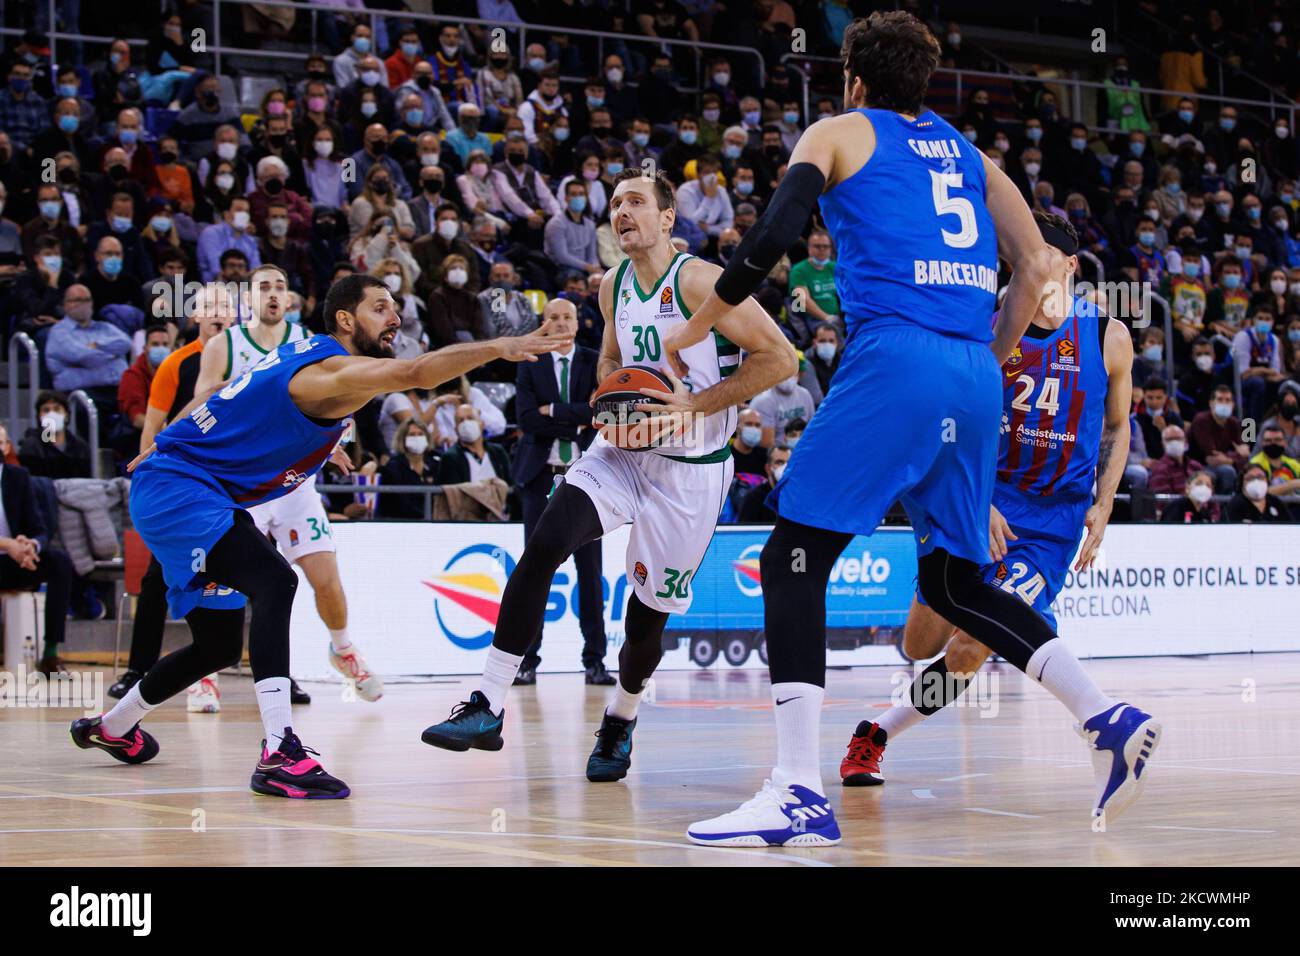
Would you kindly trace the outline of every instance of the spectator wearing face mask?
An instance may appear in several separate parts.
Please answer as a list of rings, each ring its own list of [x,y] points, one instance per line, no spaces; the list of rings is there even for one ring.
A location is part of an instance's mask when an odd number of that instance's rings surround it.
[[[489,271],[489,287],[477,294],[485,325],[492,329],[492,337],[516,336],[529,333],[538,327],[538,319],[527,298],[517,290],[519,279],[514,267],[509,261],[500,261],[492,264]],[[515,367],[513,362],[507,371],[510,381],[515,379]]]
[[[431,348],[438,348],[459,342],[480,341],[493,337],[484,320],[477,296],[466,288],[469,272],[468,260],[458,255],[450,255],[441,265],[441,283],[430,296],[427,305],[428,314],[427,331]]]
[[[197,160],[203,157],[218,128],[229,125],[232,129],[242,128],[239,112],[233,104],[224,104],[221,100],[219,79],[210,73],[197,82],[195,101],[183,109],[169,131],[185,149],[190,159]],[[245,143],[247,137],[240,137]]]
[[[334,58],[332,68],[335,86],[341,89],[356,81],[362,61],[373,55],[375,48],[371,28],[367,22],[358,20],[353,29],[348,47]],[[385,66],[379,61],[379,69],[382,81],[386,87],[389,85]]]
[[[44,391],[37,396],[37,424],[28,428],[19,444],[18,455],[22,466],[32,475],[54,479],[71,478],[89,478],[91,474],[90,448],[85,441],[68,431],[69,413],[66,396],[60,391]]]
[[[661,168],[675,185],[680,185],[685,181],[684,168],[689,161],[698,159],[706,152],[699,140],[699,118],[691,114],[684,114],[677,120],[677,133],[675,141],[665,148],[661,155]]]
[[[95,245],[94,260],[76,280],[89,291],[94,310],[108,305],[127,305],[137,308],[141,308],[140,280],[125,271],[122,245],[115,236],[105,236]]]
[[[1275,413],[1266,419],[1260,427],[1262,432],[1270,428],[1279,428],[1284,436],[1285,453],[1292,458],[1300,459],[1300,383],[1294,380],[1288,380],[1279,386],[1278,401]]]
[[[775,524],[777,514],[767,505],[767,497],[775,485],[781,480],[791,455],[791,449],[782,443],[768,449],[765,467],[766,481],[747,492],[741,500],[737,520],[737,524]]]
[[[758,411],[752,408],[744,408],[739,413],[737,430],[731,441],[731,448],[735,473],[761,476],[766,473],[767,453],[763,446],[763,424],[761,416]]]
[[[445,136],[444,145],[451,148],[459,158],[462,164],[468,166],[470,155],[476,151],[489,155],[492,150],[492,143],[488,136],[480,130],[481,111],[474,103],[462,103],[457,109],[458,126]]]
[[[1191,455],[1215,474],[1216,488],[1222,493],[1230,493],[1237,484],[1238,470],[1246,464],[1249,449],[1242,441],[1241,423],[1233,414],[1234,404],[1232,387],[1221,385],[1215,388],[1209,410],[1195,415],[1190,430]]]
[[[220,272],[220,257],[226,252],[233,249],[242,253],[246,258],[250,269],[256,269],[261,263],[257,242],[253,234],[249,200],[241,196],[233,199],[222,215],[221,221],[203,229],[199,237],[197,250],[200,278],[205,282],[211,282]]]
[[[1133,383],[1144,383],[1149,379],[1162,376],[1165,370],[1164,353],[1165,344],[1163,330],[1153,326],[1143,331],[1139,347],[1136,351],[1131,374]]]
[[[1159,287],[1167,271],[1167,264],[1163,251],[1165,236],[1163,227],[1159,223],[1159,211],[1156,205],[1148,201],[1142,217],[1135,226],[1135,242],[1120,259],[1122,269],[1127,276],[1134,281],[1150,283],[1155,288]]]
[[[127,461],[133,458],[140,449],[140,435],[143,428],[148,407],[149,391],[156,371],[172,350],[172,335],[166,325],[159,323],[149,326],[145,331],[145,349],[124,372],[118,386],[118,408],[125,420],[114,445]]]
[[[377,214],[390,216],[394,223],[397,237],[405,242],[415,238],[416,228],[408,203],[399,197],[394,185],[394,178],[388,164],[375,163],[365,175],[363,188],[350,207],[348,218],[351,235],[353,239],[367,228]]]
[[[751,407],[759,413],[763,428],[762,447],[770,448],[777,444],[788,443],[786,433],[787,424],[797,419],[807,422],[811,419],[815,408],[813,397],[807,389],[798,384],[798,373],[761,393],[751,401]]]
[[[1249,327],[1241,329],[1233,339],[1232,354],[1236,369],[1241,379],[1242,399],[1245,416],[1258,421],[1266,407],[1271,404],[1280,384],[1286,377],[1282,369],[1281,344],[1273,331],[1274,317],[1271,312],[1261,309],[1251,318]]]
[[[398,121],[396,99],[386,80],[382,62],[376,57],[368,55],[359,61],[357,74],[352,82],[340,88],[340,115],[358,120],[361,126],[371,123],[381,123],[387,128],[395,127]]]
[[[102,219],[91,224],[86,234],[86,243],[89,248],[95,248],[105,238],[115,238],[120,245],[123,257],[123,275],[141,281],[151,278],[156,274],[154,262],[136,224],[135,205],[132,196],[124,191],[113,194]]]
[[[1270,494],[1267,474],[1261,466],[1252,464],[1243,471],[1237,491],[1228,502],[1223,512],[1223,523],[1277,524],[1292,523],[1294,519],[1287,504]]]
[[[456,410],[455,417],[457,442],[442,455],[439,470],[439,483],[445,485],[479,481],[496,477],[509,485],[511,481],[509,456],[503,446],[495,442],[485,441],[481,417],[474,405],[462,404]]]
[[[808,239],[808,256],[790,268],[789,285],[792,302],[791,309],[807,312],[812,321],[841,325],[839,300],[835,287],[835,262],[829,233],[823,228],[813,228]]]
[[[420,270],[415,287],[417,295],[427,299],[442,281],[442,267],[448,256],[457,255],[467,263],[474,260],[475,252],[471,244],[462,234],[460,215],[456,206],[448,201],[436,208],[434,233],[418,238],[411,246],[410,253]],[[478,270],[470,270],[466,290],[476,295],[480,288]]]
[[[1181,407],[1192,416],[1208,410],[1212,395],[1217,385],[1223,383],[1222,371],[1216,369],[1215,349],[1212,343],[1204,338],[1198,338],[1191,343],[1191,367],[1178,381],[1178,399]]]
[[[677,202],[678,218],[694,222],[707,236],[716,237],[733,226],[733,210],[725,189],[719,183],[719,164],[717,158],[709,154],[699,158],[696,163],[696,178],[686,182],[677,191]]]
[[[587,213],[587,184],[584,180],[571,179],[564,187],[565,210],[561,215],[554,216],[547,222],[544,232],[544,248],[546,256],[560,267],[578,271],[584,274],[600,268],[596,247],[596,226],[594,221]]]
[[[390,187],[395,190],[397,198],[405,200],[410,197],[411,189],[402,170],[400,163],[388,153],[388,144],[389,136],[387,128],[382,123],[373,123],[365,128],[363,148],[352,155],[358,180],[347,185],[349,196],[355,200],[369,180],[371,168],[380,164],[388,170]]]
[[[94,319],[96,303],[91,298],[90,290],[84,284],[74,284],[68,288],[64,300],[64,318],[51,328],[46,345],[45,357],[55,388],[66,393],[81,388],[99,403],[108,406],[103,418],[116,411],[117,387],[127,367],[126,358],[131,352],[131,338],[117,326]]]
[[[292,235],[293,228],[292,213],[288,203],[280,199],[272,199],[266,207],[264,227],[258,240],[259,254],[263,263],[278,266],[289,276],[289,289],[306,299],[306,312],[312,312],[319,291],[316,286],[307,242]],[[306,206],[307,223],[306,236],[311,236],[312,207]]]
[[[419,419],[409,418],[397,430],[393,451],[387,462],[380,471],[381,484],[393,486],[434,485],[438,476],[439,458],[431,452],[432,444],[428,427]],[[382,519],[399,520],[425,520],[425,496],[420,494],[390,493],[378,495],[377,516]]]
[[[828,393],[834,374],[838,367],[842,353],[838,326],[828,322],[820,325],[815,329],[808,362],[816,376],[822,396]]]
[[[1207,296],[1206,318],[1207,334],[1219,334],[1232,339],[1244,324],[1249,307],[1250,295],[1249,285],[1246,281],[1242,262],[1234,257],[1217,258],[1215,267],[1217,279]]]
[[[1154,494],[1183,494],[1191,476],[1202,469],[1202,465],[1187,456],[1187,443],[1183,429],[1179,425],[1171,424],[1164,428],[1159,438],[1162,453],[1149,465],[1148,489]]]
[[[1288,454],[1286,434],[1280,426],[1262,426],[1257,453],[1249,460],[1249,464],[1263,469],[1269,483],[1269,493],[1281,498],[1300,492],[1300,461]]]
[[[1168,386],[1162,377],[1154,376],[1144,382],[1142,403],[1135,415],[1137,423],[1143,432],[1144,442],[1150,458],[1159,460],[1164,454],[1162,435],[1171,427],[1183,428],[1183,421],[1176,409],[1171,406],[1168,396]]]
[[[1174,343],[1185,351],[1192,341],[1201,336],[1204,330],[1208,295],[1202,274],[1203,262],[1200,247],[1194,239],[1186,238],[1180,244],[1181,261],[1177,272],[1171,270],[1166,276],[1161,295],[1171,304],[1173,326],[1178,334]]]
[[[1201,524],[1216,523],[1222,520],[1218,503],[1211,500],[1214,493],[1214,478],[1207,472],[1202,470],[1190,474],[1187,478],[1185,491],[1182,498],[1177,501],[1166,504],[1162,510],[1160,519],[1162,523],[1177,524]]]
[[[276,156],[265,156],[257,162],[255,175],[256,189],[249,194],[250,214],[256,233],[260,235],[265,233],[268,210],[272,202],[283,205],[287,209],[290,226],[289,233],[294,239],[304,240],[309,237],[312,219],[312,208],[307,200],[288,186],[290,168],[284,160]]]

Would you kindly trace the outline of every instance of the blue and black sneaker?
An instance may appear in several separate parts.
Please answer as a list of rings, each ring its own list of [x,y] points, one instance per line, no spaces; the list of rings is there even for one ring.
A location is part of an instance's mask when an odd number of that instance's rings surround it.
[[[458,703],[447,720],[429,727],[422,734],[422,741],[433,746],[459,752],[475,749],[494,751],[501,750],[504,744],[501,734],[503,725],[504,709],[497,715],[492,714],[487,698],[478,690],[472,693],[469,701]]]
[[[1092,813],[1094,817],[1114,818],[1138,798],[1146,781],[1146,767],[1160,740],[1162,726],[1148,714],[1131,705],[1121,702],[1088,720],[1076,729],[1089,744],[1098,786],[1098,793]]]
[[[826,797],[801,785],[777,783],[769,779],[753,798],[735,810],[717,817],[692,824],[687,831],[688,839],[695,844],[734,847],[758,847],[775,846],[810,847],[835,845],[841,841],[841,835],[831,806]]]
[[[632,735],[638,719],[625,720],[605,713],[600,727],[595,733],[597,742],[589,758],[586,771],[587,780],[594,782],[611,782],[620,780],[626,776],[630,768],[632,747]]]

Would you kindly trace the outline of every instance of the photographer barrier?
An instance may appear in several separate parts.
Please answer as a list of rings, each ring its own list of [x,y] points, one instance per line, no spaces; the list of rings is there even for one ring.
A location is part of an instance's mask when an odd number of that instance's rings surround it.
[[[1062,634],[1081,657],[1183,655],[1300,650],[1300,537],[1293,526],[1113,526],[1109,529],[1097,568],[1069,576],[1054,608]],[[350,629],[373,669],[387,677],[478,674],[496,623],[505,582],[524,549],[521,524],[357,522],[335,524],[332,529],[350,609]],[[701,566],[673,584],[694,594],[690,613],[670,619],[662,669],[762,667],[765,658],[758,559],[768,527],[720,527]],[[915,585],[916,564],[912,534],[907,529],[882,529],[873,536],[854,539],[834,568],[827,598],[829,664],[834,666],[898,664],[898,644]],[[548,601],[541,671],[577,671],[582,643],[578,625],[576,572],[571,560],[557,572]],[[328,636],[315,611],[311,587],[304,581],[297,594],[292,626],[293,674],[304,679],[335,677],[326,660]],[[625,572],[626,526],[603,539],[607,664],[615,665],[630,588]],[[1018,569],[1009,567],[1008,581],[1014,584]]]

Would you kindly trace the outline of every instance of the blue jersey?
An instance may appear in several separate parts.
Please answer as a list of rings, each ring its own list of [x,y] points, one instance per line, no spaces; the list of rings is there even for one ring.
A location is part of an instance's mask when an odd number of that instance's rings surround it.
[[[1063,326],[1038,338],[1033,325],[1003,366],[1003,423],[996,478],[1000,486],[1011,486],[1028,497],[1044,501],[1074,502],[1091,499],[1109,381],[1104,358],[1104,335],[1109,319],[1100,315],[1093,304],[1075,297]]]
[[[913,122],[890,110],[860,109],[870,120],[876,135],[876,149],[862,169],[824,194],[819,203],[837,250],[835,284],[850,337],[860,324],[888,318],[915,324],[944,335],[982,342],[991,341],[990,319],[996,303],[998,262],[996,232],[986,204],[986,181],[982,156],[968,140],[936,114],[927,110]]]
[[[316,474],[342,435],[347,420],[315,420],[305,415],[290,398],[289,383],[298,370],[327,358],[349,354],[336,338],[327,335],[320,335],[281,346],[190,413],[164,429],[156,438],[157,452],[210,478],[239,506],[250,507],[283,496]]]

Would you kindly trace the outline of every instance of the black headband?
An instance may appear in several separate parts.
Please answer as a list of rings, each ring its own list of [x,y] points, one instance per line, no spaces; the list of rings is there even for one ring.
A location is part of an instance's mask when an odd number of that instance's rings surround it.
[[[1068,256],[1076,255],[1078,250],[1078,242],[1063,230],[1050,223],[1039,221],[1038,225],[1043,239],[1047,244],[1058,249]]]

